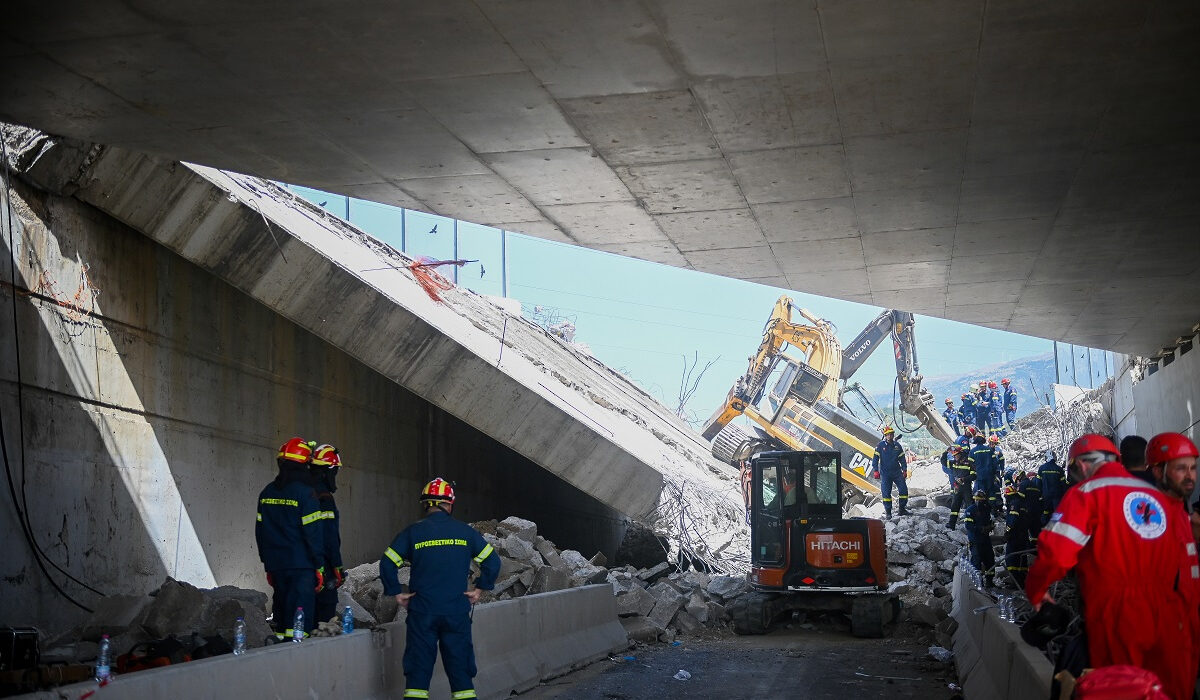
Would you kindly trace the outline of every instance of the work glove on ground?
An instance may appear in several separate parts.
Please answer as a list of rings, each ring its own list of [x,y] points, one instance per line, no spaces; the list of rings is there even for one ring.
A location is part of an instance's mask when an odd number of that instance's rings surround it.
[[[324,566],[315,570],[316,580],[317,582],[314,590],[319,592],[323,589],[325,580],[324,571]]]

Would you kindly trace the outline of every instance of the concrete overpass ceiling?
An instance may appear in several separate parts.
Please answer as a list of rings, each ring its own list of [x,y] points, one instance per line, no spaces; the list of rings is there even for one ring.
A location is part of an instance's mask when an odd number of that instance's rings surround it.
[[[3,28],[0,117],[51,131],[339,192],[664,263],[1114,350],[1149,354],[1200,321],[1200,158],[1198,102],[1200,6],[1190,0],[1128,1],[940,0],[616,0],[604,3],[565,3],[554,0],[449,0],[442,2],[149,3],[142,0],[93,4],[71,0],[10,6]]]

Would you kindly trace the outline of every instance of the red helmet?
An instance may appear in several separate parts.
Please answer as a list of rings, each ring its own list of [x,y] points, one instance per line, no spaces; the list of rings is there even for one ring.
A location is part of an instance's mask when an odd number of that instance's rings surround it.
[[[455,499],[455,495],[453,487],[451,483],[439,477],[432,480],[422,489],[419,500],[428,502],[432,505],[443,503],[448,503],[453,504]]]
[[[994,389],[997,388],[997,383],[994,381],[989,381],[988,384],[988,388]]]
[[[882,431],[883,435],[893,434],[895,431],[894,427],[890,425],[886,425]]]
[[[1096,451],[1109,453],[1115,456],[1120,456],[1120,451],[1110,439],[1102,435],[1092,433],[1082,435],[1071,444],[1068,454],[1068,463],[1072,462],[1079,456],[1086,453]]]
[[[968,435],[972,436],[976,435],[978,431],[977,431],[976,427],[972,425],[968,425],[965,430]]]
[[[1157,464],[1184,457],[1200,457],[1200,452],[1192,441],[1184,435],[1179,433],[1168,432],[1159,434],[1149,440],[1146,450],[1146,458],[1147,464]]]
[[[313,444],[299,437],[295,437],[290,439],[280,447],[277,455],[277,459],[283,459],[303,464],[309,463],[312,455]]]
[[[323,444],[314,451],[312,457],[312,464],[315,466],[323,466],[331,468],[336,468],[342,466],[337,449],[333,445]]]
[[[1004,378],[1001,380],[1001,384],[1006,385],[1010,384],[1010,380],[1008,378]]]
[[[1000,438],[996,435],[990,435],[987,440],[989,444],[999,444]]]
[[[967,393],[963,393],[961,396],[962,399],[966,399],[969,398],[969,394]]]
[[[948,406],[953,404],[953,399],[949,397],[945,398],[945,402]]]

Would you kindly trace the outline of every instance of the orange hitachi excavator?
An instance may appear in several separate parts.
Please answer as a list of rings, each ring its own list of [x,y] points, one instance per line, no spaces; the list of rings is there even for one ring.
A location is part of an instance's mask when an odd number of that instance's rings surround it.
[[[934,397],[923,386],[916,355],[913,314],[895,310],[885,310],[843,350],[831,323],[794,304],[790,297],[780,296],[764,329],[762,340],[745,373],[736,380],[725,401],[706,422],[701,434],[712,443],[714,457],[741,467],[752,453],[765,450],[833,450],[841,454],[847,504],[859,502],[879,493],[878,482],[870,476],[870,460],[886,420],[856,384],[845,384],[890,334],[897,366],[897,385],[901,410],[916,417],[938,441],[951,445],[956,436],[934,405]],[[750,420],[753,433],[731,421],[742,414]],[[860,405],[857,412],[848,407],[847,398]]]
[[[751,536],[751,570],[748,579],[754,591],[738,598],[729,609],[735,632],[742,634],[762,634],[782,615],[795,610],[834,610],[849,614],[852,634],[864,637],[881,637],[900,611],[898,597],[888,593],[885,532],[881,520],[843,517],[841,453],[837,452],[797,451],[773,451],[754,454],[748,462],[747,479]]]

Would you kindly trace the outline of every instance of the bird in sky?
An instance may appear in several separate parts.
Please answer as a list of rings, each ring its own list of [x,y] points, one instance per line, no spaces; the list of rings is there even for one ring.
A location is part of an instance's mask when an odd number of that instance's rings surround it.
[[[485,267],[481,264],[480,269],[481,267],[480,274],[480,278],[483,278],[486,272],[486,271]]]
[[[437,232],[438,225],[436,223],[431,229],[428,234],[436,234]]]

